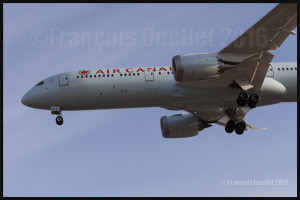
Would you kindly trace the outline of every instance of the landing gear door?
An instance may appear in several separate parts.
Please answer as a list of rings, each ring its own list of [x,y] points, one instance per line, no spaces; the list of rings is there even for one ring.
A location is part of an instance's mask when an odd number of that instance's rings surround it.
[[[68,78],[68,74],[61,74],[60,77],[59,82],[59,86],[68,86],[69,81]]]
[[[145,70],[144,74],[145,72],[145,81],[154,81],[154,72],[150,70],[148,71],[149,70]]]
[[[272,70],[274,70],[272,66],[269,66],[269,68],[266,75],[268,77],[273,77],[274,75],[274,71]]]

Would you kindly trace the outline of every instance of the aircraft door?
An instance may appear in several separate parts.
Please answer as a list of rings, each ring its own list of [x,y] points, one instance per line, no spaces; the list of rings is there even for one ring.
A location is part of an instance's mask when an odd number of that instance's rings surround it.
[[[266,75],[268,77],[274,77],[274,68],[271,66],[270,65]]]
[[[59,80],[59,86],[68,86],[69,81],[68,80],[68,74],[61,74]]]
[[[145,72],[145,81],[154,81],[154,72],[151,70],[147,71],[149,70],[145,70],[144,74]]]

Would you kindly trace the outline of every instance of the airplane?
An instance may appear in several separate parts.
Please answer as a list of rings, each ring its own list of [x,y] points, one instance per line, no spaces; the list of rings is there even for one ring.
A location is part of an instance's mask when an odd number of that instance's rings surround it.
[[[244,120],[248,112],[258,106],[265,106],[285,102],[295,102],[297,98],[297,62],[291,62],[271,63],[273,56],[269,51],[275,51],[289,35],[296,35],[294,30],[297,25],[297,3],[281,3],[276,6],[260,20],[230,44],[217,53],[200,53],[177,55],[172,58],[172,66],[143,67],[129,68],[116,68],[73,71],[50,76],[37,84],[24,95],[21,101],[26,106],[39,109],[50,110],[52,114],[57,115],[56,120],[57,125],[63,125],[62,111],[108,109],[154,107],[159,107],[171,110],[182,110],[186,112],[169,116],[163,116],[160,120],[161,130],[163,138],[183,138],[195,136],[201,131],[215,124],[224,126],[227,133],[235,132],[239,135],[243,135],[244,131],[258,128]]]

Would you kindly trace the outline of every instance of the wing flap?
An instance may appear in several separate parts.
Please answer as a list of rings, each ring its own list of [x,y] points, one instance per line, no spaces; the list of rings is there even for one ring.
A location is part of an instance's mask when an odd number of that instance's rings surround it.
[[[233,70],[238,70],[240,75],[240,78],[235,78],[236,82],[240,85],[242,89],[247,90],[253,87],[253,86],[257,88],[261,88],[262,85],[271,62],[273,58],[272,54],[268,52],[263,52],[258,56],[247,59],[239,64],[238,64],[236,68],[232,69]],[[244,80],[241,84],[236,80],[242,80],[240,79]]]

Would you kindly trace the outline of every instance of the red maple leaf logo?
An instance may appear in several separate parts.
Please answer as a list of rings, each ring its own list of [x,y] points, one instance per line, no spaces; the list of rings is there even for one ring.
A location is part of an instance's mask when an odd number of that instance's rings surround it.
[[[88,70],[82,70],[78,72],[80,73],[78,74],[83,75],[87,75],[91,72]]]

